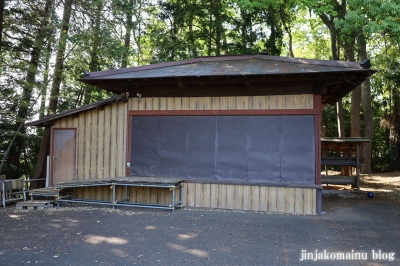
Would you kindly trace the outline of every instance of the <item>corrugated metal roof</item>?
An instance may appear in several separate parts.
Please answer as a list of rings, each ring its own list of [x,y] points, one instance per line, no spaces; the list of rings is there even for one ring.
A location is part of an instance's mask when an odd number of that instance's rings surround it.
[[[116,93],[128,93],[132,97],[139,93],[146,97],[176,97],[239,96],[285,94],[312,93],[321,93],[324,104],[334,104],[370,76],[374,74],[375,70],[365,69],[357,62],[305,59],[263,55],[251,55],[200,57],[187,60],[127,68],[87,73],[80,81]]]
[[[303,59],[273,56],[259,55],[246,55],[243,56],[202,57],[188,60],[137,67],[102,71],[89,73],[89,76],[81,79],[82,81],[96,80],[149,78],[194,77],[225,76],[263,75],[290,74],[323,73],[335,72],[360,71],[366,70],[361,67],[359,63],[339,61]]]
[[[211,62],[200,62],[174,66],[152,69],[139,71],[135,71],[117,74],[102,76],[101,79],[133,79],[142,78],[191,77],[227,76],[261,75],[292,74],[319,73],[351,71],[361,70],[356,68],[350,68],[331,66],[314,65],[306,64],[283,62],[278,62],[255,59],[251,59],[249,60],[219,61]]]

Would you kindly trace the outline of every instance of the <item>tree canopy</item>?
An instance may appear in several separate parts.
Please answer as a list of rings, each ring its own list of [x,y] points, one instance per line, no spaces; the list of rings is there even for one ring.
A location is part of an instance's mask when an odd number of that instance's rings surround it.
[[[400,170],[400,92],[400,2],[377,0],[216,0],[211,1],[195,0],[169,0],[165,1],[145,0],[16,0],[10,1],[0,0],[0,133],[1,173],[14,178],[34,176],[35,165],[43,163],[38,157],[42,136],[48,134],[40,129],[25,129],[22,125],[27,121],[110,97],[110,93],[82,84],[78,80],[86,70],[95,71],[187,59],[200,56],[251,54],[267,51],[272,55],[321,59],[360,61],[368,58],[372,63],[372,68],[379,70],[367,83],[343,99],[341,109],[344,134],[366,136],[373,139],[372,146],[365,150],[364,155],[370,158],[370,164],[363,172]],[[322,135],[327,136],[338,136],[337,110],[335,106],[326,106],[324,110]]]

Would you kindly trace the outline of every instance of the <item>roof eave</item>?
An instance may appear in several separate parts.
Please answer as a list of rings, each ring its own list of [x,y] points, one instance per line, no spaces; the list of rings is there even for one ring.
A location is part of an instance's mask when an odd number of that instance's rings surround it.
[[[49,127],[53,125],[53,121],[54,121],[61,118],[68,117],[74,117],[78,115],[80,113],[88,110],[95,109],[100,109],[105,106],[107,105],[111,105],[115,103],[123,101],[126,102],[128,98],[121,96],[123,95],[116,95],[116,96],[100,101],[90,104],[83,106],[70,110],[55,114],[48,116],[44,118],[26,123],[25,124],[26,127],[30,126],[45,127]]]
[[[251,55],[239,55],[231,56],[233,55],[222,56],[200,57],[193,58],[193,59],[169,62],[133,67],[118,69],[107,70],[103,71],[91,72],[87,73],[87,76],[79,79],[81,81],[97,79],[100,77],[104,77],[119,74],[149,70],[162,68],[189,64],[201,62],[209,62],[226,61],[239,60],[260,59],[278,62],[287,62],[292,63],[313,65],[326,66],[338,67],[347,68],[352,68],[356,69],[363,70],[359,62],[338,61],[332,60],[324,60],[310,59],[287,57],[275,56],[259,54],[255,54]]]

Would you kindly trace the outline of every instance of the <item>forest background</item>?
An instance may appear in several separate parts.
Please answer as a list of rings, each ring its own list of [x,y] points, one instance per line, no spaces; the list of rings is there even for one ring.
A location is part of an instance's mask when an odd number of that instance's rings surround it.
[[[39,150],[48,150],[50,129],[26,128],[23,123],[110,97],[110,93],[78,82],[85,70],[96,71],[188,59],[199,56],[254,54],[267,50],[270,55],[316,59],[355,61],[370,60],[372,68],[379,71],[335,106],[324,106],[322,129],[322,136],[333,137],[366,137],[372,140],[371,144],[364,145],[362,153],[364,160],[362,172],[367,173],[400,170],[400,0],[211,0],[173,0],[165,1],[143,0],[0,0],[0,172],[10,178],[43,178],[43,158],[38,160]]]

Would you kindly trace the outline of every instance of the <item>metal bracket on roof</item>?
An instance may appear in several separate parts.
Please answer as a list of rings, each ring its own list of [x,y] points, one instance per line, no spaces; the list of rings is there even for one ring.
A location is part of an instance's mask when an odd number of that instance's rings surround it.
[[[129,98],[129,92],[125,91],[127,92],[121,92],[121,97],[124,98]]]
[[[364,69],[370,69],[371,65],[370,60],[366,59],[364,59],[360,64],[360,66]]]

